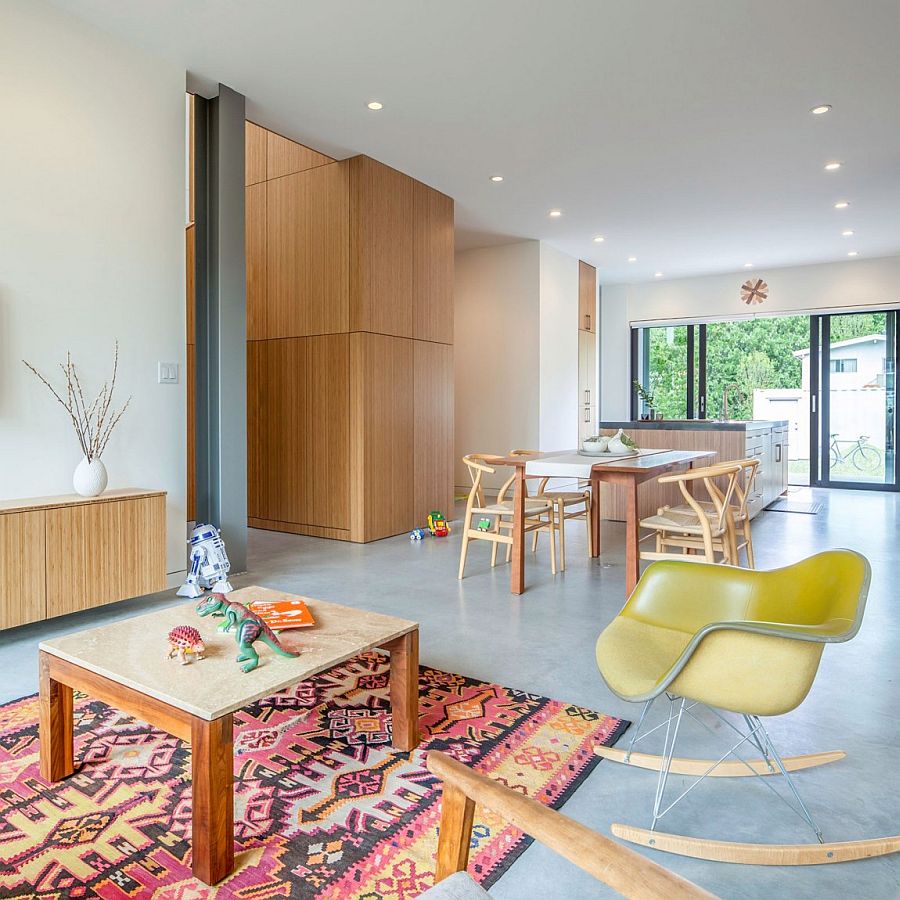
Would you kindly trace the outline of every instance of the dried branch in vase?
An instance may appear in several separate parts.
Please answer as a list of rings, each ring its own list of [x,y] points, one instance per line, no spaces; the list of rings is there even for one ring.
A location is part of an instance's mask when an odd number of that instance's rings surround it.
[[[76,368],[68,351],[65,363],[58,364],[65,379],[65,390],[57,390],[50,381],[25,359],[21,361],[50,391],[52,395],[68,413],[83,454],[89,462],[100,458],[105,450],[113,431],[130,403],[130,396],[119,410],[113,410],[112,403],[117,376],[119,349],[117,341],[115,345],[112,378],[103,384],[98,394],[89,404],[86,400]]]

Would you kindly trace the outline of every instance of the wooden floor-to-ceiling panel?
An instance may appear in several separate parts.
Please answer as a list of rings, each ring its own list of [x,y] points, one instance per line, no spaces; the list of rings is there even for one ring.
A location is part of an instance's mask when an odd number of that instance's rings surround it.
[[[186,445],[187,465],[187,521],[195,521],[196,515],[196,394],[195,386],[196,374],[196,346],[189,343],[186,347],[186,385],[187,423]]]
[[[349,337],[344,334],[248,342],[248,513],[252,523],[260,527],[282,523],[346,531],[349,527]]]
[[[413,294],[414,218],[413,179],[406,175],[365,156],[356,156],[346,162],[350,172],[351,207],[350,246],[350,330],[408,337],[414,337],[414,311]]]
[[[429,511],[436,510],[452,517],[453,500],[454,406],[452,345],[422,341],[414,341],[414,408],[415,414],[414,437],[414,519],[423,528]]]
[[[267,182],[266,214],[267,280],[265,338],[275,338],[344,332],[348,331],[349,223],[348,169],[344,164],[333,163]]]
[[[251,185],[263,182],[267,179],[267,130],[249,121],[245,125],[245,185]]]
[[[414,323],[413,335],[415,339],[453,344],[454,220],[454,203],[451,198],[419,182],[414,182],[414,254],[413,289]]]
[[[412,528],[415,523],[413,491],[414,473],[414,422],[413,343],[410,339],[358,332],[350,334],[351,484],[351,541],[367,541],[401,533]]]
[[[293,174],[330,163],[334,162],[334,159],[271,131],[266,131],[266,178],[270,180]]]
[[[195,386],[196,368],[196,231],[194,222],[186,227],[185,235],[186,293],[185,297],[186,311],[186,361],[185,370],[186,412],[186,444],[187,460],[186,483],[186,514],[189,521],[194,520],[196,515],[196,390]]]
[[[267,338],[267,186],[265,181],[245,188],[245,239],[247,339],[253,340]]]

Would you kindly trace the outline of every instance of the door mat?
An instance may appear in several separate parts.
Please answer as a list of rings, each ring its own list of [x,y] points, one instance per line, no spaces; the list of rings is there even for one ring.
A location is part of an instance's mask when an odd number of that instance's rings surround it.
[[[552,808],[560,808],[599,762],[594,744],[613,745],[630,723],[595,711],[436,669],[419,669],[421,746],[409,754],[392,750],[388,658],[370,651],[280,693],[256,702],[234,714],[236,872],[212,888],[195,879],[190,869],[191,797],[189,745],[82,694],[75,693],[75,775],[51,785],[38,772],[38,699],[34,695],[0,707],[0,897],[104,898],[110,900],[144,897],[259,900],[293,898],[406,900],[433,886],[442,784],[425,768],[425,752],[435,748]],[[476,808],[469,872],[487,888],[496,881],[532,841],[491,811]]]
[[[806,502],[790,500],[783,498],[779,498],[764,508],[769,511],[815,515],[821,510],[823,504],[817,501],[811,502]]]

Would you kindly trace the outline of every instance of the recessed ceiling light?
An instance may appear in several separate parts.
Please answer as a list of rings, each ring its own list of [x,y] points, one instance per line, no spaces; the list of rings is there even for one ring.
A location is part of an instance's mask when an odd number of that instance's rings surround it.
[[[654,277],[659,278],[663,276],[663,273],[661,272],[656,272],[655,274],[654,272]]]
[[[501,175],[494,175],[490,176],[490,181],[497,183],[502,182],[505,178]]]
[[[600,243],[604,242],[605,238],[601,235],[598,235],[593,238],[593,242]]]
[[[854,257],[858,255],[858,251],[854,250],[847,252],[848,257]]]
[[[854,231],[849,229],[841,232],[841,235],[846,237],[848,236],[852,236],[854,233]]]
[[[832,161],[825,164],[824,169],[827,171],[835,171],[841,168],[842,163],[838,161]]]
[[[810,109],[810,113],[814,115],[821,115],[830,112],[833,107],[829,104],[823,104],[821,105],[815,106]]]
[[[849,201],[839,201],[834,204],[834,209],[846,209],[849,205]]]
[[[748,262],[744,264],[745,269],[746,268],[751,268],[753,267],[753,263],[752,262]]]
[[[562,215],[562,211],[559,209],[553,209],[549,210],[549,216],[554,218],[559,217]]]
[[[367,104],[367,107],[371,110],[380,110],[383,108],[383,104],[378,101],[372,101]]]
[[[628,263],[633,263],[637,261],[637,257],[631,256],[627,258]]]

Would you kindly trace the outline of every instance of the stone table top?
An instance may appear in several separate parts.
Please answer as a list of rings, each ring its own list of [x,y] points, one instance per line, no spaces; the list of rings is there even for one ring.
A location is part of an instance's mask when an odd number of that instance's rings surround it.
[[[283,658],[261,641],[254,645],[260,657],[260,666],[248,673],[242,672],[236,660],[237,648],[234,634],[217,631],[222,618],[200,617],[195,611],[198,600],[91,629],[41,642],[39,649],[204,719],[213,720],[304,680],[359,653],[372,649],[419,628],[415,622],[310,598],[303,598],[317,623],[313,627],[279,632],[279,641],[286,649],[301,652],[299,658]],[[182,666],[178,658],[168,659],[168,632],[174,627],[182,624],[197,627],[206,646],[204,658]],[[246,604],[252,600],[280,600],[297,596],[253,585],[227,594],[229,600]]]

